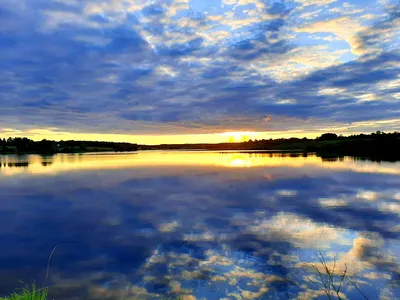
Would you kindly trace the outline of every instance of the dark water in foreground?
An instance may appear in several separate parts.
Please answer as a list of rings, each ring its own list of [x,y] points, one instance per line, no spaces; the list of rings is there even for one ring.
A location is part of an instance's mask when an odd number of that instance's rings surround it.
[[[58,155],[51,157],[29,156],[0,156],[0,296],[21,285],[18,281],[42,283],[45,276],[48,256],[57,244],[49,272],[50,299],[162,299],[161,295],[189,300],[201,299],[326,299],[318,283],[317,272],[311,266],[321,267],[315,254],[321,253],[331,268],[336,257],[335,272],[341,273],[347,264],[347,273],[369,299],[400,299],[400,163],[379,163],[368,161],[356,161],[351,158],[334,161],[323,161],[316,156],[294,157],[280,154],[195,152],[141,152],[134,154],[112,154]],[[366,299],[347,281],[341,292],[349,299]]]

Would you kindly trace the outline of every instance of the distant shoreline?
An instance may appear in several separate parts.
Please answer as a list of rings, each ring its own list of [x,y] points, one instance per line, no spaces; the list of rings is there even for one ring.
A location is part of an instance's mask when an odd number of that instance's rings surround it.
[[[257,151],[311,153],[315,153],[320,156],[332,157],[335,156],[351,156],[385,158],[386,159],[400,159],[400,132],[387,133],[379,132],[368,134],[363,134],[348,136],[342,136],[332,133],[326,133],[315,139],[299,138],[250,140],[245,142],[235,143],[222,143],[215,144],[208,143],[186,144],[141,145],[129,143],[124,143],[93,141],[54,141],[44,140],[35,142],[27,138],[16,138],[0,139],[0,154],[10,154],[25,155],[30,154],[47,155],[63,153],[130,152],[156,150],[206,151]]]
[[[250,140],[246,142],[236,143],[204,144],[167,144],[151,146],[139,145],[139,150],[197,150],[220,151],[271,151],[286,152],[309,153],[315,153],[319,156],[324,157],[340,157],[344,156],[369,157],[378,160],[384,159],[390,161],[395,161],[400,159],[400,132],[386,133],[378,131],[376,133],[347,136],[343,136],[332,133],[326,133],[315,139],[299,138],[259,140]]]
[[[31,154],[48,155],[62,153],[80,153],[103,152],[119,152],[138,151],[138,145],[130,143],[104,142],[100,141],[76,141],[72,140],[66,141],[49,141],[51,140],[34,141],[27,138],[9,138],[7,139],[0,139],[0,154],[17,154],[21,155],[26,154]]]
[[[107,153],[135,153],[140,152],[161,151],[171,151],[194,152],[220,152],[251,153],[285,153],[312,154],[316,152],[306,152],[301,149],[292,149],[286,150],[282,149],[268,150],[267,149],[261,150],[251,150],[229,149],[225,150],[205,149],[199,149],[181,148],[179,149],[140,149],[132,151],[127,150],[127,151],[102,150],[85,151],[67,152],[54,152],[50,153],[30,152],[0,152],[0,155],[16,155],[20,156],[27,155],[35,155],[48,156],[60,154],[84,154]]]

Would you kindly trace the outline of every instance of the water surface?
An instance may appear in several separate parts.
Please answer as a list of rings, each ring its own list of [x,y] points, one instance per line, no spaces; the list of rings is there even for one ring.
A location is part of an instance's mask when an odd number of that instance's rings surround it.
[[[50,266],[47,284],[51,286],[51,299],[153,299],[181,297],[186,299],[325,299],[316,269],[322,269],[317,255],[322,255],[329,267],[339,274],[345,269],[354,283],[370,299],[396,299],[400,297],[400,162],[376,162],[351,158],[331,159],[293,154],[177,151],[156,152],[83,154],[61,154],[53,156],[0,156],[0,296],[21,285],[18,281],[43,283],[49,254],[57,246]],[[341,291],[348,299],[366,299],[350,282],[346,281]]]

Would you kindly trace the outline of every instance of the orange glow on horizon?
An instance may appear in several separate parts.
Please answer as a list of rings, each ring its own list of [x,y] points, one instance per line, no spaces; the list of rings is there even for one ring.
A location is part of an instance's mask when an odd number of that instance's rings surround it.
[[[27,137],[36,141],[44,139],[60,141],[61,140],[76,140],[97,141],[126,142],[147,145],[170,144],[218,143],[235,142],[243,142],[252,139],[287,138],[296,137],[301,138],[305,137],[310,138],[314,138],[322,134],[319,132],[288,131],[281,132],[277,131],[264,132],[242,131],[234,131],[214,133],[194,134],[147,135],[111,133],[78,133],[59,131],[52,129],[36,129],[23,131],[7,129],[0,132],[0,138],[17,137]]]

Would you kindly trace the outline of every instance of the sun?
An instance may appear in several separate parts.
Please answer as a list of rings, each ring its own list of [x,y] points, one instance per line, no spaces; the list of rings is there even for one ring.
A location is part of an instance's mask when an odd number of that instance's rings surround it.
[[[227,142],[244,142],[250,140],[255,134],[255,132],[226,132],[221,134],[225,137],[227,137]]]

